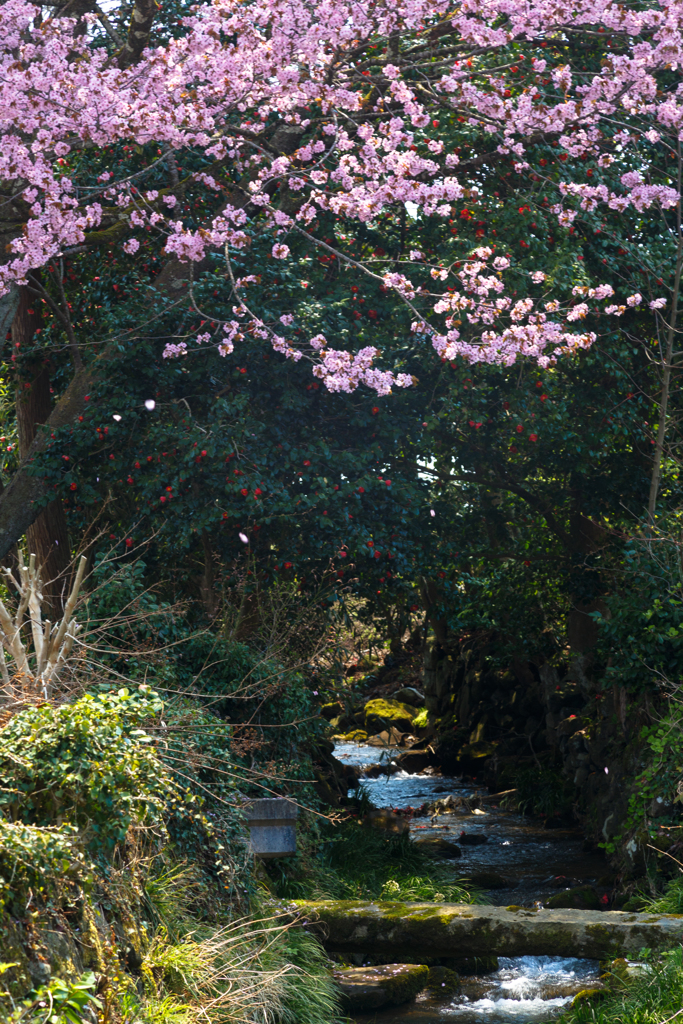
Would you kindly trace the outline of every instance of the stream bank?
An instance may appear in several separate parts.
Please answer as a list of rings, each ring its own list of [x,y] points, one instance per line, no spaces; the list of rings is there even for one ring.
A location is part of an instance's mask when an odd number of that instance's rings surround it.
[[[403,752],[400,747],[380,747],[343,740],[335,743],[334,758],[354,772],[373,806],[390,813],[381,824],[394,828],[397,820],[407,827],[413,843],[432,845],[440,874],[447,873],[455,885],[465,879],[478,883],[478,901],[496,906],[538,906],[580,887],[593,894],[598,906],[610,907],[614,880],[602,854],[587,846],[580,828],[560,821],[558,828],[545,828],[543,820],[531,819],[497,801],[477,779],[449,776],[433,765],[412,773],[396,768]],[[600,983],[598,961],[540,956],[498,960],[497,969],[486,975],[468,975],[466,965],[460,964],[461,986],[459,993],[442,1000],[433,992],[420,994],[413,1003],[354,1017],[361,1024],[375,1020],[384,1024],[438,1024],[449,1021],[528,1024],[558,1016],[579,992]],[[357,956],[356,963],[372,963],[374,958]]]

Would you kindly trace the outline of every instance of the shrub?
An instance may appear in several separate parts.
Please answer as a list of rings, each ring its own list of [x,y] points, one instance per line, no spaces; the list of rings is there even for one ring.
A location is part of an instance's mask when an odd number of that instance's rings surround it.
[[[160,713],[163,704],[149,688],[141,685],[135,693],[124,689],[94,697],[87,694],[69,705],[29,707],[12,718],[0,733],[0,809],[7,820],[40,827],[51,827],[57,822],[64,821],[79,829],[92,852],[109,852],[124,839],[132,821],[147,825],[161,825],[169,810],[187,799],[158,759],[148,736],[140,727],[143,722]]]

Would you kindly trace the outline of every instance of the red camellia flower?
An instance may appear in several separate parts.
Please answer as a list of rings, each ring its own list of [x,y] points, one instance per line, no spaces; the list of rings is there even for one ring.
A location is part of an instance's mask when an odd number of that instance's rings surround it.
[[[133,480],[132,476],[128,476],[127,481],[128,484],[133,484],[134,480]]]
[[[537,434],[532,433],[532,434],[529,435],[529,440],[532,442],[536,442],[537,440]]]
[[[369,547],[373,547],[374,546],[374,542],[373,540],[369,540],[367,543],[368,548]]]
[[[255,496],[259,496],[263,493],[261,489],[260,488],[256,488],[254,492]]]
[[[339,557],[344,558],[348,557],[346,552],[342,550],[342,551],[339,552]]]
[[[72,482],[70,486],[70,490],[74,492],[77,488],[77,484],[74,482]]]
[[[391,480],[388,480],[388,478],[385,482],[386,486],[391,486]]]
[[[285,562],[284,564],[284,568],[287,569],[291,569],[293,564],[294,563],[289,562]]]
[[[372,414],[374,415],[376,415],[380,412],[379,407],[375,406],[372,409]]]
[[[131,538],[127,538],[125,542],[126,546],[129,547],[129,548],[133,546],[133,541]]]
[[[365,489],[363,487],[359,487],[358,489],[358,493],[362,494],[365,493]]]
[[[201,452],[201,456],[204,457],[207,455],[207,451],[206,450],[202,450]]]
[[[248,495],[248,489],[246,488],[242,488],[240,493],[245,497]]]
[[[303,465],[306,466],[306,467],[311,465],[311,464],[310,460],[304,460]]]
[[[519,423],[516,427],[516,431],[520,434],[523,430],[523,426],[520,424]]]
[[[161,496],[159,500],[160,500],[161,503],[165,503],[166,502],[166,498],[165,496]]]

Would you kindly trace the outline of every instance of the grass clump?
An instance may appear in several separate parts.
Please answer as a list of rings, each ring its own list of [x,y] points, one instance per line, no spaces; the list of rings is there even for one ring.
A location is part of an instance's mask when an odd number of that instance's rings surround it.
[[[364,825],[352,818],[330,829],[317,854],[304,865],[286,865],[282,862],[273,862],[267,866],[272,885],[278,897],[300,899],[381,899],[420,902],[440,902],[471,903],[476,901],[476,895],[464,882],[454,880],[451,873],[435,863],[411,841],[407,833],[396,834]]]
[[[607,976],[611,990],[606,997],[601,992],[598,1000],[587,999],[578,1003],[561,1018],[562,1024],[660,1024],[678,1015],[683,1003],[683,950],[679,948],[636,970]]]
[[[568,810],[571,802],[566,781],[559,772],[551,768],[529,767],[514,773],[514,783],[517,790],[516,799],[520,811],[524,814],[551,816]]]

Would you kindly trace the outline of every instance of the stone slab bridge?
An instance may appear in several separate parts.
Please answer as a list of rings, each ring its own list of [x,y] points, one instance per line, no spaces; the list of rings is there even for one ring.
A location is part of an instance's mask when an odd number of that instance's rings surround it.
[[[614,956],[637,955],[644,947],[661,952],[683,943],[683,915],[676,915],[561,909],[555,910],[473,905],[345,901],[288,901],[281,909],[294,914],[316,933],[330,952],[347,953],[367,952],[379,956],[407,958],[413,963],[416,958],[544,955],[601,959]]]

